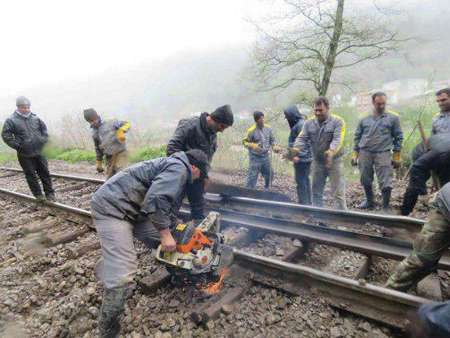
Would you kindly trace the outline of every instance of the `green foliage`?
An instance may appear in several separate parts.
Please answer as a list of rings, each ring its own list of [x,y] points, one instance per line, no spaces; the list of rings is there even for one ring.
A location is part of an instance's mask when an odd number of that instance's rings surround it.
[[[59,153],[57,152],[59,151],[54,151],[52,155],[57,154],[55,157],[48,157],[52,159],[63,160],[72,163],[74,163],[84,161],[94,162],[96,158],[95,152],[81,149],[69,149]]]
[[[149,147],[149,146],[136,149],[130,153],[129,160],[132,163],[143,161],[166,156],[166,147],[164,144],[163,146],[155,147]]]
[[[9,152],[9,151],[7,152],[0,152],[0,164],[2,164],[2,165],[8,162],[13,161],[17,158],[16,157],[15,153]]]

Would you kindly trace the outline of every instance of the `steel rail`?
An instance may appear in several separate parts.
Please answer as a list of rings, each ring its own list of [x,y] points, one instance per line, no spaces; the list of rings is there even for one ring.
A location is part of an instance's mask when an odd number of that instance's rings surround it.
[[[364,317],[373,319],[394,327],[400,328],[404,326],[405,313],[416,310],[421,305],[431,301],[426,299],[400,292],[338,276],[301,265],[284,262],[252,254],[233,248],[235,263],[241,265],[248,271],[282,280],[281,284],[290,286],[290,292],[295,292],[299,289],[309,289],[313,292],[318,292],[329,300],[331,304],[337,307]],[[58,203],[45,201],[41,202],[32,196],[0,188],[0,193],[27,201],[56,208],[90,218],[92,214],[88,211]],[[243,224],[238,222],[240,218],[230,219],[231,212],[223,216],[222,221],[227,225],[237,224],[249,227],[256,230],[275,231],[275,229],[268,226],[264,228],[251,223]],[[281,234],[287,234],[296,236],[296,227],[284,224],[285,228],[277,231]],[[187,215],[187,211],[182,211]]]
[[[206,193],[205,198],[209,205],[219,207],[223,209],[227,208],[233,210],[260,215],[265,215],[273,218],[282,219],[291,219],[295,220],[313,218],[317,221],[326,222],[333,222],[334,224],[347,225],[350,223],[357,225],[362,225],[368,223],[383,226],[391,229],[401,238],[410,238],[410,233],[420,231],[425,222],[421,220],[409,217],[368,213],[355,211],[330,209],[285,202],[281,202],[245,197],[231,196],[227,194],[231,191],[237,193],[246,189],[232,186],[220,185],[225,191],[225,195],[221,195],[219,190],[215,190],[218,194]],[[50,176],[81,181],[87,181],[102,184],[105,180],[94,178],[53,173]],[[0,170],[22,172],[20,169],[5,167],[0,167]]]
[[[416,311],[420,305],[430,303],[430,300],[400,292],[338,276],[311,268],[248,253],[234,248],[234,256],[235,262],[247,270],[258,274],[269,275],[279,280],[281,285],[291,284],[289,288],[293,293],[300,294],[299,289],[309,289],[317,292],[329,300],[331,304],[347,311],[373,319],[398,328],[404,327],[406,314],[411,311]]]
[[[359,212],[334,210],[287,203],[258,200],[241,197],[232,197],[224,198],[217,195],[208,195],[207,199],[209,202],[208,209],[221,212],[223,225],[234,225],[243,226],[256,231],[273,233],[310,242],[314,242],[359,252],[365,254],[400,260],[408,256],[412,249],[412,245],[406,241],[385,237],[373,236],[346,230],[335,229],[318,225],[314,225],[304,221],[292,221],[290,217],[274,218],[273,209],[277,210],[280,214],[296,213],[292,210],[308,210],[320,216],[324,213],[351,216],[353,221],[363,216],[383,221],[394,220],[411,223],[419,220],[403,217],[361,213]],[[242,204],[259,206],[256,211],[261,211],[260,214],[266,214],[265,211],[270,210],[272,217],[257,216],[247,212],[245,213],[230,210],[235,210]],[[450,255],[447,251],[440,261],[438,267],[445,270],[450,270]],[[99,183],[100,179],[91,179],[77,176],[53,174],[57,177]],[[87,211],[56,203],[48,204],[78,213]],[[188,211],[184,208],[183,215],[188,216]],[[12,170],[12,168],[0,167],[3,170]],[[21,173],[20,169],[13,170]],[[244,207],[244,211],[248,210]]]
[[[314,225],[303,222],[296,222],[288,220],[277,219],[273,219],[266,217],[246,214],[219,208],[208,208],[208,211],[218,211],[221,215],[221,223],[226,226],[242,226],[259,233],[271,233],[293,238],[297,238],[304,241],[318,243],[380,257],[401,260],[407,257],[410,253],[412,249],[412,243],[403,240],[360,233],[352,231],[336,229],[318,225]],[[450,270],[450,252],[446,251],[438,263],[439,268],[445,270]],[[189,213],[188,208],[181,208],[181,215],[188,217]]]

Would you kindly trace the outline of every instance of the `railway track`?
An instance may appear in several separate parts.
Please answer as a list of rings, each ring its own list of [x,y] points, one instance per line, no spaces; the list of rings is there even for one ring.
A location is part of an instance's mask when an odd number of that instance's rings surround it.
[[[338,212],[324,209],[328,215],[319,217],[330,219],[332,214],[337,215],[338,223],[334,228],[315,224],[308,224],[305,220],[311,220],[311,214],[321,214],[321,209],[310,207],[299,208],[295,205],[282,202],[257,201],[250,198],[223,196],[211,194],[208,198],[208,207],[222,213],[224,225],[230,227],[244,227],[251,230],[245,233],[246,239],[240,239],[241,243],[249,243],[266,234],[298,239],[304,244],[301,255],[307,254],[309,243],[320,243],[378,256],[399,259],[405,256],[410,250],[409,242],[397,239],[389,239],[340,229],[339,221],[363,215],[377,226],[389,225],[388,218],[403,223],[397,228],[410,230],[422,222],[418,220],[401,217],[384,216],[350,212]],[[308,267],[289,262],[289,257],[283,261],[258,254],[250,253],[244,250],[235,249],[236,264],[242,266],[246,272],[252,271],[252,283],[256,282],[265,285],[274,285],[293,294],[301,295],[304,289],[312,290],[328,300],[334,307],[366,317],[397,328],[404,326],[404,315],[407,311],[415,309],[428,300],[423,298],[393,291]],[[79,229],[68,231],[59,231],[50,239],[45,235],[47,245],[59,247],[93,234],[88,229],[90,214],[88,210],[59,203],[46,203],[46,208],[57,208],[64,212],[75,214],[84,219],[84,225]],[[103,181],[67,175],[55,175],[58,191],[74,193],[83,191],[77,194],[82,201]],[[251,284],[247,284],[246,288],[225,290],[225,296],[215,302],[223,305],[233,301],[231,295],[240,295],[246,291]],[[98,257],[98,245],[95,240],[83,244],[81,249],[71,249],[73,257],[82,257],[72,252],[83,253],[83,248],[93,250]],[[26,195],[1,189],[0,193],[29,202],[34,202],[34,198]],[[7,179],[15,185],[14,171],[2,168],[6,175],[0,176],[0,180]],[[207,313],[212,317],[217,316],[217,303],[214,311],[209,307],[202,304],[200,313]],[[262,210],[256,209],[258,205],[265,206],[262,216],[252,215],[248,209]],[[448,269],[449,263],[447,255],[440,263],[442,269]],[[157,285],[164,277],[148,282],[146,286]],[[288,217],[275,217],[281,211],[289,210]],[[245,214],[235,210],[240,208],[246,210]],[[86,182],[94,183],[94,187],[87,185]],[[182,212],[187,216],[188,212],[185,208]],[[302,208],[308,215],[301,214]],[[87,205],[84,201],[77,205]],[[0,264],[4,266],[8,259]],[[298,258],[298,251],[293,257]],[[243,201],[244,207],[238,204]],[[72,183],[78,181],[83,184]],[[270,208],[270,215],[266,214]],[[364,277],[364,273],[357,276]]]

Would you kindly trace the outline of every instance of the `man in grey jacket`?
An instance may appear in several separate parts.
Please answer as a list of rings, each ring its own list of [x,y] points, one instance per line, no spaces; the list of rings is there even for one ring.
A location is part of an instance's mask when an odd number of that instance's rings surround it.
[[[209,166],[206,154],[200,150],[191,150],[186,152],[178,152],[167,158],[160,158],[136,164],[118,173],[111,178],[94,193],[91,203],[92,216],[101,244],[102,259],[97,266],[96,271],[97,275],[104,284],[104,292],[99,321],[100,337],[117,337],[120,331],[120,317],[123,312],[126,299],[134,287],[133,281],[137,268],[136,253],[133,241],[133,236],[145,243],[148,248],[155,248],[159,237],[164,251],[172,251],[176,250],[176,244],[169,230],[176,225],[176,214],[180,208],[186,187],[198,180],[207,176]]]
[[[29,187],[33,195],[39,200],[44,200],[44,198],[38,178],[39,177],[42,183],[46,198],[51,201],[55,201],[55,196],[48,167],[47,159],[42,154],[42,150],[48,139],[47,128],[45,124],[35,113],[31,112],[31,102],[25,96],[21,96],[16,99],[16,110],[4,123],[2,133],[2,138],[6,144],[17,151],[18,160],[24,172]]]
[[[373,111],[371,115],[365,117],[359,121],[354,137],[354,150],[351,161],[353,166],[359,165],[360,175],[360,181],[365,191],[366,199],[359,207],[363,209],[374,209],[374,196],[373,189],[374,169],[377,176],[379,187],[382,194],[383,202],[383,209],[387,210],[389,206],[392,188],[393,165],[397,169],[400,165],[400,155],[403,139],[403,135],[398,114],[386,111],[386,93],[378,92],[372,95]]]
[[[180,120],[174,134],[167,145],[167,156],[179,151],[186,151],[192,149],[198,149],[203,151],[207,156],[210,163],[217,148],[217,133],[223,132],[224,130],[233,125],[234,119],[230,105],[225,105],[218,108],[210,114],[205,112],[196,117]],[[186,194],[190,204],[191,212],[191,217],[197,222],[201,220],[205,217],[204,212],[204,193],[208,178],[198,180],[187,188]]]
[[[323,193],[327,178],[329,177],[330,183],[331,193],[339,209],[346,209],[344,169],[341,157],[343,154],[343,145],[345,134],[345,121],[340,117],[329,112],[329,100],[324,97],[317,97],[314,102],[314,111],[315,117],[308,119],[305,123],[301,132],[294,143],[294,147],[298,152],[298,156],[293,158],[293,163],[299,163],[302,152],[308,147],[311,146],[313,157],[313,180],[312,185],[313,205],[323,207]]]
[[[272,165],[271,167],[270,152],[271,149],[278,151],[275,145],[275,140],[272,129],[264,122],[264,114],[259,111],[255,111],[253,115],[254,116],[255,124],[248,129],[246,137],[243,140],[243,145],[248,149],[249,155],[249,165],[247,182],[246,187],[252,189],[256,187],[258,176],[260,172],[263,175],[265,183],[265,189],[269,189],[271,183],[273,178]]]
[[[128,158],[126,146],[126,134],[130,127],[130,123],[126,121],[120,121],[115,119],[103,121],[96,111],[92,108],[90,108],[83,111],[84,117],[91,127],[92,131],[92,135],[95,147],[96,155],[96,166],[98,173],[103,172],[103,159],[105,156],[106,162],[106,176],[109,178],[127,166]]]

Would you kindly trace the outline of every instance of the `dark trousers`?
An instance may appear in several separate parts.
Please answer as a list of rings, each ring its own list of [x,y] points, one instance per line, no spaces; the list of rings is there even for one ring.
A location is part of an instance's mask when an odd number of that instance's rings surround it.
[[[204,204],[205,206],[204,197],[205,188],[204,186],[205,182],[204,179],[200,179],[195,181],[191,184],[187,185],[186,193],[188,200],[190,204],[191,211],[191,215],[192,219],[204,219]]]
[[[301,162],[294,164],[295,174],[295,179],[297,187],[298,203],[305,205],[311,205],[311,186],[309,177],[310,173],[311,162]]]
[[[443,153],[437,154],[432,151],[428,151],[428,152],[419,157],[413,164],[410,171],[409,183],[404,195],[400,213],[405,216],[410,214],[414,208],[419,195],[427,195],[426,181],[431,177],[431,171],[434,171],[438,179],[438,182],[441,187],[450,181],[450,172],[448,169],[450,165],[450,153]]]
[[[46,196],[54,194],[50,174],[48,168],[48,164],[47,160],[44,156],[40,155],[31,157],[25,157],[18,154],[18,160],[23,170],[29,187],[31,191],[34,196],[42,196],[42,191],[39,183],[38,176],[42,182],[44,191]]]

